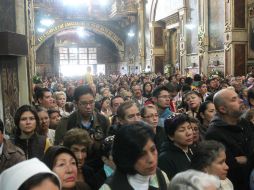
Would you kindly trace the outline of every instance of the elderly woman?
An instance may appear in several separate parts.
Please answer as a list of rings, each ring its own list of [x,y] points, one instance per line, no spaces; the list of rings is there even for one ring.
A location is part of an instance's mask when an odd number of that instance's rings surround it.
[[[175,176],[172,180],[170,184],[170,190],[221,190],[220,187],[220,182],[215,176],[204,173],[199,171],[193,170],[186,170],[188,171],[181,172]]]
[[[225,149],[224,145],[216,141],[204,141],[199,144],[193,157],[191,167],[196,170],[202,171],[209,174],[217,176],[221,181],[221,190],[234,190],[233,186],[231,182],[227,177],[227,173],[229,168],[225,161],[226,161],[226,158]]]
[[[78,172],[77,181],[79,181],[87,183],[91,188],[92,189],[98,189],[99,187],[97,184],[97,180],[94,172],[92,168],[87,165],[87,162],[89,162],[89,160],[88,156],[89,152],[87,152],[91,149],[92,141],[87,131],[79,128],[75,128],[70,130],[68,130],[63,139],[63,145],[71,150],[75,155],[77,159],[78,163]]]
[[[62,186],[62,190],[90,190],[90,188],[86,183],[82,182],[77,182],[78,170],[78,162],[73,152],[67,148],[62,146],[51,146],[46,152],[43,160],[46,165],[54,172],[55,172],[60,179],[61,181]]]
[[[116,170],[112,176],[106,180],[105,184],[100,188],[101,190],[118,189],[122,189],[147,190],[151,188],[158,188],[162,190],[166,190],[169,183],[166,174],[157,168],[157,150],[154,141],[154,134],[151,128],[139,122],[134,122],[134,123],[127,125],[121,127],[115,137],[114,141],[112,155],[113,153],[113,159],[116,166]]]

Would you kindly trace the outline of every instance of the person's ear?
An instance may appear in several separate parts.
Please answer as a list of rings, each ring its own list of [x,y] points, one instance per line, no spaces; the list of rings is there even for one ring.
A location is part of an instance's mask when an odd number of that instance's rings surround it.
[[[203,120],[205,118],[204,114],[201,112],[200,111],[200,116]]]
[[[220,106],[218,109],[219,113],[226,114],[227,110],[226,110],[225,106]]]
[[[168,135],[168,138],[172,141],[174,141],[174,136],[172,136]]]

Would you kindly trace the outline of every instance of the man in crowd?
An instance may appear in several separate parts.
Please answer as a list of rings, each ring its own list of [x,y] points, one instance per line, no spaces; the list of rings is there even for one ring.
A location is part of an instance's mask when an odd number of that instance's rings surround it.
[[[67,130],[74,128],[80,128],[88,131],[93,140],[92,150],[88,157],[88,162],[90,162],[90,166],[94,168],[95,170],[100,169],[100,164],[97,163],[100,159],[99,151],[102,139],[107,136],[109,125],[109,119],[104,116],[96,111],[95,110],[95,102],[94,95],[91,89],[88,85],[80,86],[75,89],[74,94],[74,98],[76,105],[77,110],[72,113],[68,118],[62,118],[56,131],[55,144],[59,144]]]
[[[153,97],[153,101],[157,107],[157,108],[159,115],[159,122],[158,126],[163,127],[164,127],[164,121],[167,117],[171,115],[172,113],[169,107],[170,107],[170,102],[171,96],[169,92],[168,93],[168,88],[164,86],[160,86],[155,89],[154,90],[152,95]]]
[[[39,106],[44,108],[48,110],[48,109],[53,108],[53,99],[51,91],[47,88],[38,88],[35,93],[36,95]]]
[[[234,186],[234,189],[248,189],[249,174],[248,159],[252,152],[253,148],[253,135],[251,130],[247,123],[240,119],[240,118],[244,110],[243,102],[235,91],[231,89],[223,89],[216,93],[214,97],[214,102],[217,113],[212,120],[208,129],[206,136],[206,140],[215,140],[220,142],[224,144],[226,148],[226,162],[229,167],[228,177],[232,182]]]

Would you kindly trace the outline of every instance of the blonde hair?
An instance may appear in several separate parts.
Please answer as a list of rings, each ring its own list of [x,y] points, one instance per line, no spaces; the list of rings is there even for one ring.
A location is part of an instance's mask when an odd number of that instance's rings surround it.
[[[53,94],[54,99],[56,99],[57,100],[60,95],[61,95],[65,96],[66,99],[66,94],[64,91],[58,91]]]

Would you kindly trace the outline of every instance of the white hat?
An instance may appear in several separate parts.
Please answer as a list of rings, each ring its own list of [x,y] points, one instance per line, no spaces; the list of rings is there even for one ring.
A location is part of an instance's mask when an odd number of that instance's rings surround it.
[[[34,159],[27,160],[19,163],[7,169],[1,173],[0,178],[0,184],[1,190],[18,190],[19,187],[27,180],[31,177],[37,174],[42,173],[48,173],[52,174],[56,176],[59,182],[59,184],[61,184],[60,180],[57,175],[48,168],[44,163],[40,161],[36,158],[32,158]]]

